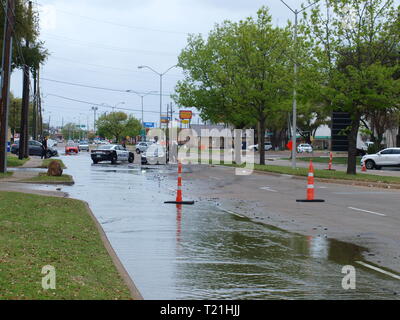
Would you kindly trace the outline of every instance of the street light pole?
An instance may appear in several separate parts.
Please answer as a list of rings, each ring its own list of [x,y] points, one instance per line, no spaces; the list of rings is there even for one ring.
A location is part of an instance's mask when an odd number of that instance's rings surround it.
[[[152,68],[148,66],[147,66],[142,65],[137,67],[140,69],[146,68],[152,71],[160,76],[160,127],[161,129],[162,107],[162,84],[163,76],[171,70],[173,68],[178,66],[176,64],[165,71],[166,72],[160,73],[156,71]]]
[[[94,106],[90,109],[92,109],[93,112],[94,110],[94,125],[93,127],[94,131],[95,136],[96,134],[96,113],[98,109],[98,107],[94,107]]]
[[[298,73],[298,66],[297,57],[295,57],[294,62],[294,79],[293,102],[293,107],[292,114],[293,112],[292,129],[292,152],[291,150],[292,158],[292,169],[296,169],[297,144],[297,95]],[[293,9],[283,0],[280,1],[289,8],[289,10],[293,12],[295,16],[295,29],[294,33],[295,51],[297,55],[298,25],[298,14],[304,11],[318,2],[318,0],[305,7],[300,10],[296,9]]]
[[[156,93],[156,91],[150,91],[144,94],[141,94],[133,90],[128,90],[125,92],[134,93],[140,97],[141,99],[141,116],[142,128],[144,125],[144,97],[151,94]]]

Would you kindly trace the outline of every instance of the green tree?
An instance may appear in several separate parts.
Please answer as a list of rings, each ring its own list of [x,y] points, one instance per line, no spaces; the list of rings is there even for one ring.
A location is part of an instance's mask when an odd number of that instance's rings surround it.
[[[121,112],[114,112],[100,116],[96,123],[98,134],[102,137],[112,139],[119,142],[128,135],[132,137],[138,135],[140,132],[140,121],[132,117],[128,117],[127,113]]]
[[[131,116],[127,119],[125,126],[125,130],[123,132],[123,136],[126,137],[135,137],[139,135],[142,128],[141,121]]]
[[[399,47],[400,35],[399,8],[395,8],[392,0],[325,0],[323,9],[319,4],[312,10],[310,24],[301,29],[314,47],[314,68],[320,72],[314,79],[310,92],[331,110],[339,110],[350,113],[351,119],[351,125],[347,131],[349,139],[348,162],[347,174],[356,174],[357,137],[361,120],[370,113],[380,109],[399,107],[399,98],[400,84],[396,75],[399,71],[399,63],[387,63]],[[307,21],[307,12],[303,21]]]
[[[76,123],[68,123],[64,125],[61,131],[62,131],[62,134],[65,140],[77,140],[85,136],[86,134],[82,129],[78,127]]]
[[[231,124],[237,127],[258,127],[259,144],[264,145],[266,128],[268,124],[268,119],[288,105],[284,103],[291,96],[293,80],[291,76],[293,74],[291,59],[293,55],[292,37],[289,28],[272,27],[272,19],[267,8],[263,7],[258,11],[257,18],[248,18],[237,23],[228,21],[216,26],[209,34],[206,40],[200,35],[189,37],[187,46],[180,55],[178,65],[185,71],[185,79],[179,82],[176,89],[175,101],[180,105],[186,107],[195,107],[201,111],[202,118],[217,123],[221,122]],[[265,154],[260,152],[260,163],[265,165]]]
[[[13,41],[13,57],[12,68],[22,68],[24,64],[28,65],[33,72],[39,68],[39,65],[43,63],[47,58],[48,52],[44,47],[44,43],[39,40],[39,17],[38,13],[34,11],[30,12],[27,2],[22,0],[15,0],[15,29]],[[4,0],[0,12],[0,33],[1,41],[3,40],[4,32],[5,8]],[[30,46],[26,48],[26,41],[30,41]],[[2,57],[2,53],[0,50],[0,57]]]

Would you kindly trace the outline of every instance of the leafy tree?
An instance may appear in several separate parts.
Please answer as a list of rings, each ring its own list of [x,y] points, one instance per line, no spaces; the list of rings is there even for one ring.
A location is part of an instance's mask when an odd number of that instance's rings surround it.
[[[125,138],[127,136],[135,136],[139,134],[141,126],[140,121],[132,117],[128,117],[127,113],[121,112],[114,112],[102,115],[97,121],[96,124],[99,135],[105,138],[113,139],[117,142],[121,142],[121,138]]]
[[[139,135],[142,128],[142,126],[141,121],[131,116],[131,117],[128,118],[126,122],[125,129],[123,132],[123,136],[126,137],[135,137]]]
[[[399,99],[400,83],[396,76],[399,71],[399,64],[387,63],[398,48],[400,37],[400,20],[399,9],[394,7],[393,0],[325,0],[325,9],[318,4],[312,11],[310,24],[301,28],[314,48],[314,68],[320,71],[312,86],[314,90],[309,91],[331,110],[339,110],[350,113],[351,119],[351,125],[348,129],[349,144],[347,173],[356,174],[357,137],[361,120],[376,110],[399,107]],[[349,17],[354,18],[349,22]],[[307,22],[307,12],[305,16]]]
[[[23,68],[24,63],[30,67],[33,72],[38,69],[39,65],[43,63],[47,58],[48,52],[44,47],[44,43],[38,40],[39,34],[39,17],[38,12],[30,11],[26,1],[20,0],[15,0],[15,29],[13,41],[13,57],[12,68]],[[4,0],[0,11],[0,39],[3,40],[4,32],[5,8]],[[26,41],[30,41],[30,46],[26,48]],[[2,57],[2,53],[0,50],[0,57]]]
[[[179,82],[176,88],[177,94],[173,97],[178,104],[187,107],[195,107],[201,111],[201,115],[204,120],[210,120],[216,123],[228,123],[238,127],[249,126],[258,127],[259,144],[264,145],[266,128],[269,120],[276,112],[282,112],[282,108],[288,105],[283,103],[291,96],[293,79],[290,77],[293,73],[290,57],[293,53],[292,39],[290,30],[272,26],[272,19],[267,8],[263,7],[258,11],[257,18],[248,18],[237,23],[228,21],[216,26],[209,34],[208,39],[203,39],[201,35],[189,37],[188,44],[179,57],[179,65],[185,72],[185,79]],[[265,154],[260,152],[260,163],[265,165]]]
[[[70,140],[68,139],[76,140],[81,138],[85,136],[86,134],[82,129],[78,127],[76,123],[68,123],[64,125],[62,129],[62,134],[65,140]]]

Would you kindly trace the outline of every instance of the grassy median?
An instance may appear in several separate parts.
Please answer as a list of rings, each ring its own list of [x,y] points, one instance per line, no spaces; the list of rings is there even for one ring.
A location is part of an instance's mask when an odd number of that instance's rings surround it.
[[[45,161],[44,159],[40,168],[48,168],[49,165],[52,161],[56,161],[60,163],[62,169],[66,169],[66,167],[62,160],[58,159],[45,159]]]
[[[26,162],[30,160],[29,158],[23,159],[24,160],[19,160],[18,157],[10,155],[8,156],[7,157],[7,166],[10,167],[19,167],[23,166]]]
[[[310,162],[310,160],[311,160],[316,163],[324,163],[328,164],[330,159],[329,157],[298,157],[297,160],[306,162]],[[347,157],[333,157],[332,163],[335,164],[347,165],[348,159]],[[357,157],[356,164],[357,162],[357,164],[361,162],[361,157]],[[283,160],[292,160],[289,158],[283,158]]]
[[[69,184],[73,184],[74,182],[72,176],[64,174],[61,176],[48,176],[47,173],[39,173],[38,175],[32,178],[25,180],[26,182],[39,183],[54,183],[54,184],[58,183],[62,184],[64,183]]]
[[[13,172],[8,172],[6,173],[0,173],[0,179],[8,178],[9,177],[13,175]]]
[[[116,269],[101,240],[98,232],[83,202],[70,199],[49,197],[8,192],[0,192],[0,299],[108,299],[131,299],[130,293]],[[56,268],[56,290],[43,290],[42,285],[42,268],[48,264]]]
[[[360,181],[365,182],[383,183],[396,184],[400,184],[400,177],[382,176],[368,174],[364,174],[350,175],[345,172],[340,171],[336,171],[322,170],[314,169],[314,175],[316,178],[338,180]],[[261,165],[255,164],[253,169],[260,171],[271,172],[280,174],[284,174],[300,176],[308,176],[308,168],[300,168],[292,169],[291,167],[268,165]],[[234,164],[223,164],[227,166],[240,167],[245,167]]]

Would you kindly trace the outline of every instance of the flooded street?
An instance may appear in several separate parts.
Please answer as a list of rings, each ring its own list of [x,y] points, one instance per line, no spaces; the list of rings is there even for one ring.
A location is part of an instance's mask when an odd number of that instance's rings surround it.
[[[201,200],[194,205],[178,208],[174,205],[166,205],[163,201],[174,200],[175,192],[167,188],[165,182],[171,178],[166,175],[169,169],[173,172],[177,169],[161,167],[151,170],[143,170],[137,165],[113,165],[106,163],[93,166],[88,153],[77,156],[61,157],[68,169],[64,171],[74,177],[75,185],[70,187],[62,187],[62,191],[69,193],[71,197],[87,201],[106,233],[113,247],[138,288],[145,299],[396,299],[399,293],[399,281],[361,267],[357,261],[364,261],[361,253],[367,249],[335,240],[327,239],[322,235],[318,237],[306,237],[254,222],[248,219],[226,211],[213,201]],[[342,268],[346,265],[352,265],[357,268],[357,290],[342,290]]]

